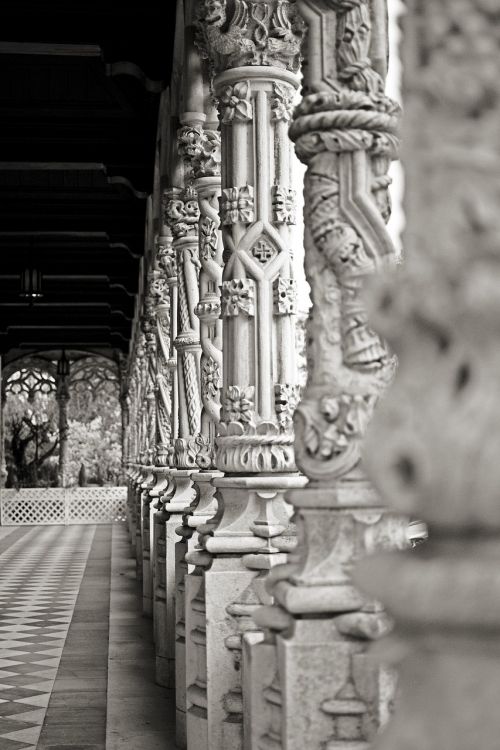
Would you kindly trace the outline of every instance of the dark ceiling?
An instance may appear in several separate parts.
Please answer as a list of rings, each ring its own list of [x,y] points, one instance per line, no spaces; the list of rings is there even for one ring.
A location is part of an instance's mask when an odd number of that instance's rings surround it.
[[[77,0],[61,2],[18,2],[2,9],[0,36],[0,352],[11,358],[23,352],[61,347],[106,352],[128,349],[144,239],[146,198],[152,187],[158,110],[161,89],[169,79],[173,44],[175,3],[146,0],[131,3],[102,0],[98,6]],[[43,298],[31,305],[19,296],[21,271],[31,265],[43,274]]]

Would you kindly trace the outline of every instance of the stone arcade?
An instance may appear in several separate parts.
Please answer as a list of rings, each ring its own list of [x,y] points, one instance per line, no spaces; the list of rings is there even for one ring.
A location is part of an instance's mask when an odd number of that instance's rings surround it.
[[[189,750],[467,750],[496,748],[500,683],[498,661],[497,476],[498,263],[500,0],[413,0],[407,3],[402,48],[405,98],[404,161],[407,176],[405,261],[400,267],[386,225],[391,214],[389,166],[399,155],[401,110],[385,93],[388,59],[387,0],[176,0],[171,79],[155,93],[159,100],[153,188],[147,198],[145,240],[129,348],[122,375],[124,463],[128,473],[128,524],[144,613],[154,631],[157,683],[175,691],[177,747]],[[304,164],[305,271],[313,300],[307,324],[307,385],[300,389],[295,358],[297,295],[292,249],[297,230],[296,157]],[[430,540],[412,550],[411,522],[420,519],[429,524]],[[401,666],[400,696],[394,709],[397,672]],[[385,647],[372,644],[395,629]]]

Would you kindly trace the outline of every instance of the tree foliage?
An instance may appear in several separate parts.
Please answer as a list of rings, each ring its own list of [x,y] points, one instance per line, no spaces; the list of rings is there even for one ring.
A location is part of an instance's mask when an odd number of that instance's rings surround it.
[[[67,485],[76,486],[83,475],[86,484],[105,484],[118,482],[121,470],[121,413],[116,382],[104,382],[96,391],[90,383],[83,382],[71,387],[68,414]],[[56,486],[59,448],[58,429],[58,405],[54,394],[37,393],[30,399],[23,393],[8,393],[4,415],[8,485],[13,486]]]
[[[8,474],[7,484],[13,486],[49,486],[56,482],[57,468],[57,453],[59,444],[57,423],[57,405],[53,395],[39,392],[29,399],[24,393],[7,395],[4,414],[6,437],[6,458]]]

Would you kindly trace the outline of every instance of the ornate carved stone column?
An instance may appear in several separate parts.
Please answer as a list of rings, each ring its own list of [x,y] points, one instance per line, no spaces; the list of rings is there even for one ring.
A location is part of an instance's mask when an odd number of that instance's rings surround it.
[[[498,538],[500,523],[498,450],[500,402],[496,385],[499,368],[500,219],[497,208],[500,197],[500,145],[497,124],[500,112],[500,59],[498,55],[499,2],[460,4],[426,0],[408,5],[401,48],[404,62],[406,211],[407,262],[395,279],[388,278],[374,293],[372,322],[393,344],[400,360],[397,378],[376,414],[366,445],[366,464],[374,482],[393,507],[428,522],[429,540],[408,554],[387,553],[362,561],[355,578],[370,594],[381,598],[396,621],[394,658],[404,656],[400,670],[399,698],[392,722],[375,745],[380,748],[449,748],[495,747],[500,726],[496,697],[500,688]]]
[[[145,341],[145,365],[147,369],[145,376],[145,387],[143,393],[145,401],[144,408],[145,421],[144,426],[144,447],[142,452],[144,468],[146,475],[142,488],[144,492],[142,498],[142,541],[143,563],[143,613],[149,616],[153,617],[154,575],[154,559],[152,555],[153,531],[153,515],[151,505],[154,499],[150,491],[154,485],[154,477],[153,468],[156,449],[157,431],[157,401],[156,397],[157,387],[157,351],[156,328],[153,287],[154,279],[154,272],[152,268],[148,274],[141,326]]]
[[[295,415],[295,449],[297,463],[310,480],[306,489],[286,495],[294,507],[299,545],[286,565],[273,569],[267,585],[279,606],[259,613],[257,621],[270,629],[265,643],[256,647],[254,657],[269,677],[263,699],[252,705],[251,748],[298,750],[306,745],[342,750],[367,748],[376,730],[388,715],[393,696],[393,677],[390,670],[376,668],[365,652],[368,643],[388,630],[389,622],[380,605],[364,598],[351,581],[351,570],[356,560],[375,548],[406,545],[406,520],[384,508],[381,499],[368,483],[359,457],[365,429],[378,399],[394,375],[395,362],[382,339],[370,328],[361,295],[363,280],[394,260],[393,247],[384,225],[390,214],[387,169],[391,158],[396,156],[399,107],[384,95],[387,37],[385,3],[377,0],[298,0],[297,5],[307,25],[303,99],[296,109],[290,131],[298,155],[307,165],[305,184],[305,266],[314,304],[308,321],[308,383]]]
[[[5,453],[5,420],[4,413],[6,398],[5,388],[2,376],[2,360],[0,355],[0,442],[1,440],[0,449],[0,487],[4,487],[7,477],[7,471]]]
[[[191,697],[190,687],[196,678],[198,667],[198,649],[191,636],[196,618],[194,611],[202,582],[199,565],[199,553],[194,551],[198,541],[197,529],[214,516],[216,509],[212,480],[220,475],[214,464],[215,438],[220,418],[220,390],[222,375],[222,322],[220,318],[220,289],[222,281],[222,258],[223,250],[219,219],[220,175],[220,134],[217,130],[217,113],[211,102],[211,96],[204,79],[202,62],[193,42],[192,12],[189,26],[186,30],[185,101],[186,112],[181,117],[182,126],[178,134],[179,150],[185,161],[186,169],[185,177],[197,190],[200,213],[199,228],[199,302],[194,310],[200,320],[201,366],[201,386],[202,408],[199,434],[196,439],[197,447],[196,463],[200,470],[191,474],[196,492],[196,498],[183,516],[183,525],[178,531],[182,538],[176,546],[177,599],[176,603],[177,629],[176,667],[177,741],[180,747],[190,743],[186,726],[186,705],[197,706],[187,697],[186,686]],[[192,574],[188,575],[188,562],[195,565]]]
[[[199,368],[200,362],[199,322],[194,312],[199,300],[198,279],[200,264],[198,254],[198,233],[199,211],[197,193],[193,187],[172,188],[168,191],[167,216],[173,239],[173,247],[176,254],[178,286],[178,327],[175,345],[178,355],[179,423],[179,435],[174,442],[174,464],[179,469],[192,469],[196,467],[196,437],[200,432],[200,420],[201,408]]]
[[[199,39],[214,74],[213,90],[219,106],[222,152],[222,189],[220,215],[224,246],[221,311],[223,322],[224,365],[221,420],[216,445],[215,464],[226,476],[214,480],[219,499],[217,522],[199,530],[205,569],[197,603],[198,621],[192,636],[198,651],[199,667],[195,681],[188,689],[188,725],[194,748],[238,748],[242,746],[241,639],[258,598],[253,581],[264,577],[278,551],[271,540],[286,530],[289,512],[283,497],[286,489],[300,482],[294,461],[291,415],[297,394],[293,328],[296,294],[290,250],[295,200],[291,171],[293,154],[287,135],[292,100],[298,85],[299,49],[302,27],[293,2],[275,0],[226,3],[200,2]]]
[[[158,503],[155,515],[154,547],[155,551],[155,622],[156,680],[159,684],[172,688],[175,684],[175,617],[172,563],[175,527],[168,510],[170,500],[175,490],[173,475],[177,472],[172,468],[173,454],[173,443],[178,433],[177,359],[174,344],[177,328],[177,267],[170,232],[164,220],[162,220],[154,267],[155,282],[153,287],[157,302],[156,312],[158,357],[157,384],[157,448],[154,473],[157,480],[151,493]],[[169,568],[167,555],[171,556]]]

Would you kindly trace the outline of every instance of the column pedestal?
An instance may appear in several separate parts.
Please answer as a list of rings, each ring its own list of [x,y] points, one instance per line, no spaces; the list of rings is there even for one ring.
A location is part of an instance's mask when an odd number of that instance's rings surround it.
[[[196,649],[188,658],[189,677],[196,671],[194,681],[188,680],[188,698],[187,729],[189,750],[208,750],[215,747],[225,750],[237,750],[243,747],[243,710],[241,652],[241,641],[246,630],[253,627],[250,615],[262,602],[258,596],[270,564],[268,558],[276,555],[282,558],[272,541],[289,527],[290,509],[284,499],[285,490],[303,485],[304,479],[298,475],[270,476],[222,477],[214,480],[219,499],[218,524],[199,527],[200,544],[204,551],[200,559],[190,555],[190,561],[200,563],[193,574],[188,576],[191,601],[188,618],[191,627],[188,636]],[[193,653],[198,654],[195,668]],[[256,561],[262,557],[263,567]]]
[[[176,596],[176,544],[180,538],[176,530],[181,525],[182,514],[194,499],[194,492],[190,476],[192,471],[170,469],[170,484],[168,494],[163,501],[163,510],[166,515],[164,528],[165,540],[165,625],[162,637],[162,670],[165,687],[175,688]]]
[[[191,609],[192,599],[196,595],[199,585],[191,586],[189,581],[193,567],[190,560],[190,555],[195,549],[198,543],[198,528],[206,525],[215,514],[217,504],[214,498],[215,489],[212,483],[212,479],[223,476],[220,472],[211,471],[191,473],[197,498],[183,516],[183,525],[176,530],[181,538],[176,545],[176,712],[176,734],[178,747],[185,747],[187,742],[186,727],[186,707],[187,663],[189,647],[191,643],[186,626],[187,611]],[[191,653],[189,658],[196,660],[196,655]]]
[[[145,467],[145,478],[141,485],[141,518],[142,542],[141,546],[142,556],[142,604],[143,614],[148,617],[152,617],[153,613],[153,575],[151,553],[151,504],[152,498],[149,492],[153,486],[155,478],[151,467]]]

